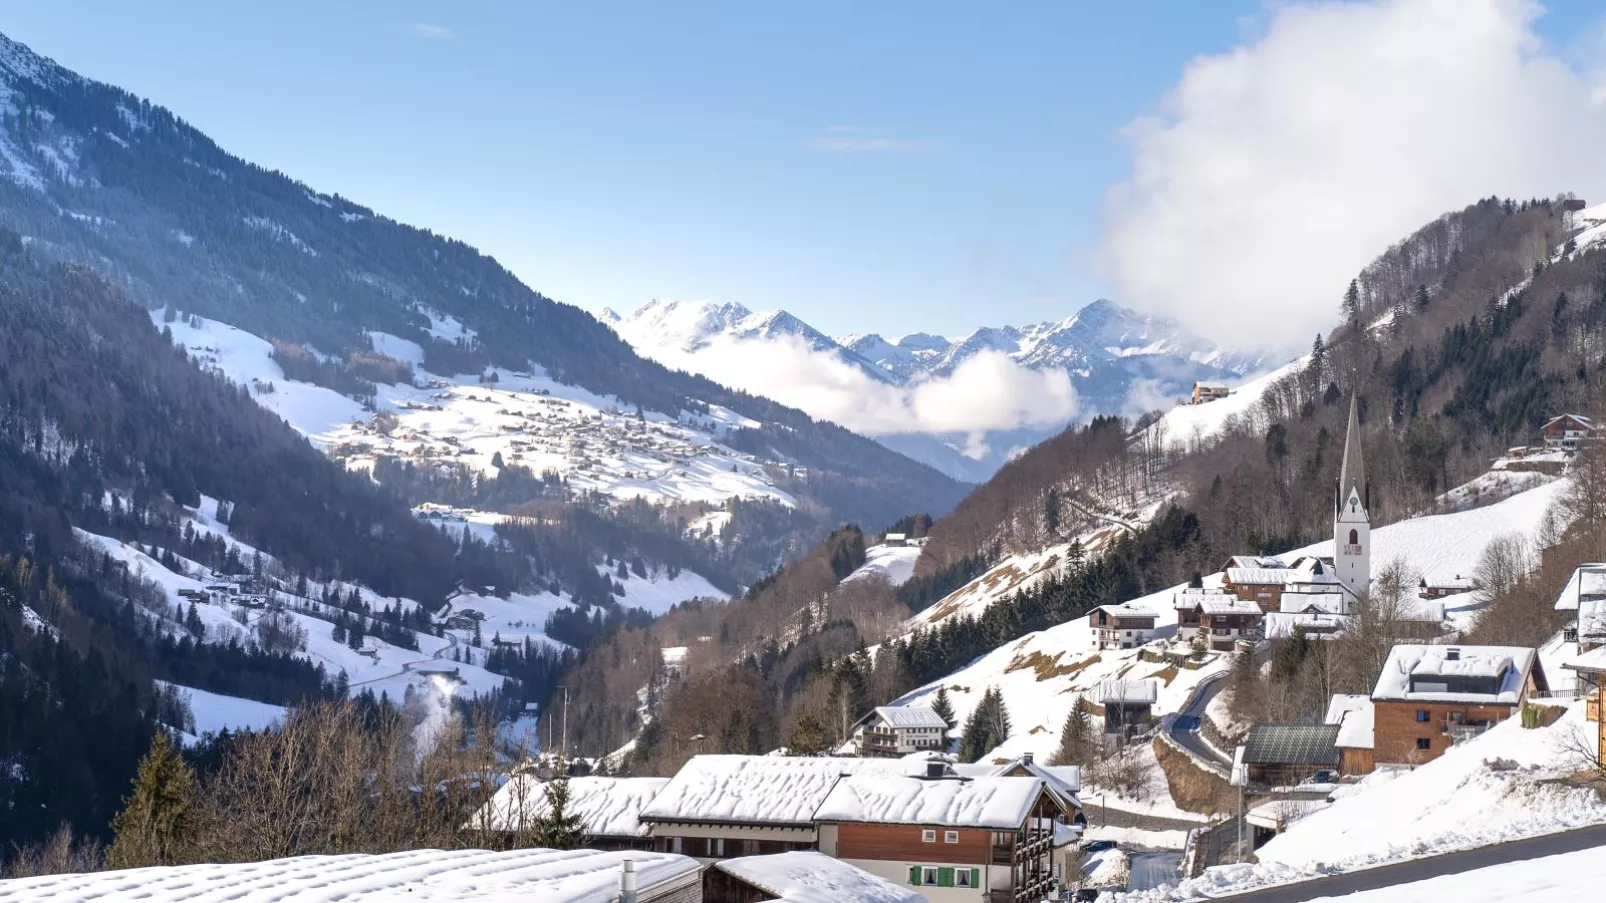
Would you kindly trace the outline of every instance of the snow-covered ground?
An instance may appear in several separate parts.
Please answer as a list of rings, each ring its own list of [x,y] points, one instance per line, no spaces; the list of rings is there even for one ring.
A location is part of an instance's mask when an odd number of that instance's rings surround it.
[[[225,695],[163,682],[157,682],[176,688],[187,701],[194,719],[194,732],[191,739],[209,733],[216,733],[225,729],[236,731],[241,729],[260,730],[282,721],[285,711],[281,706]]]
[[[1580,741],[1593,742],[1593,725],[1584,720],[1583,702],[1570,704],[1565,715],[1549,728],[1527,729],[1514,717],[1417,769],[1381,771],[1371,774],[1331,804],[1301,818],[1258,851],[1259,864],[1217,867],[1177,888],[1136,893],[1119,898],[1128,901],[1178,901],[1225,894],[1511,840],[1606,823],[1606,804],[1591,786],[1570,784],[1565,779],[1586,765],[1576,749]]]
[[[1507,470],[1499,466],[1501,462],[1497,461],[1491,470],[1439,496],[1435,503],[1441,511],[1460,511],[1494,503],[1555,480],[1556,476],[1536,471]]]
[[[1341,898],[1323,897],[1313,903],[1341,900],[1345,903],[1427,903],[1431,901],[1500,901],[1504,903],[1595,903],[1602,898],[1601,876],[1606,867],[1606,850],[1595,848],[1575,852],[1495,865],[1419,881],[1347,895]]]
[[[254,391],[253,397],[319,446],[358,470],[370,468],[376,456],[390,454],[411,459],[461,463],[480,473],[495,474],[494,458],[541,473],[552,470],[564,476],[575,491],[596,491],[622,499],[644,498],[652,502],[723,502],[731,497],[768,498],[794,505],[791,495],[776,487],[765,462],[720,444],[719,438],[733,430],[759,424],[717,406],[707,414],[647,412],[549,378],[537,368],[527,372],[494,370],[495,383],[481,384],[482,374],[443,376],[422,370],[423,352],[415,342],[383,333],[369,333],[378,352],[416,365],[415,383],[377,386],[376,409],[394,418],[394,428],[379,430],[372,411],[335,391],[286,378],[267,341],[219,321],[185,317],[164,325],[161,311],[152,311],[153,321],[172,330],[174,340],[201,364]],[[453,323],[437,322],[440,334],[453,334]]]
[[[521,899],[549,903],[609,903],[617,898],[623,861],[633,860],[641,890],[677,880],[696,881],[697,861],[680,855],[637,851],[612,852],[526,849],[502,852],[421,850],[379,855],[306,856],[240,864],[206,864],[0,880],[0,903],[132,903],[136,901],[175,901],[251,903],[292,900],[302,903],[375,903],[408,899],[420,903],[499,903]]]
[[[1307,366],[1309,358],[1307,354],[1274,370],[1246,381],[1234,388],[1228,397],[1198,405],[1182,404],[1167,412],[1148,429],[1152,439],[1162,447],[1174,450],[1186,450],[1201,446],[1220,435],[1230,422],[1257,417],[1257,406],[1267,389],[1278,380]]]
[[[865,564],[846,577],[843,582],[879,577],[884,578],[894,586],[901,585],[912,576],[915,564],[921,552],[921,548],[917,546],[897,546],[877,545],[866,549],[867,560]]]

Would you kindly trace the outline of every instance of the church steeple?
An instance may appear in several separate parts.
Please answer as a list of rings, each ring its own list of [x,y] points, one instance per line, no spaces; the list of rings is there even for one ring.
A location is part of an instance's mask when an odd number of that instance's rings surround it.
[[[1358,422],[1358,399],[1352,395],[1342,464],[1338,483],[1335,488],[1334,561],[1336,575],[1350,597],[1356,599],[1364,598],[1369,591],[1370,575],[1370,558],[1369,485],[1365,477],[1360,430]]]

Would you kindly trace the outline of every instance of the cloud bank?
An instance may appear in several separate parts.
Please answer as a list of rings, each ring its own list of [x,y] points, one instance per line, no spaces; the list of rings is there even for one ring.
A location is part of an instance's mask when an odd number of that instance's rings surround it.
[[[1606,182],[1606,96],[1600,89],[1601,66],[1576,69],[1532,31],[1542,8],[1526,0],[1381,0],[1363,3],[1298,3],[1271,7],[1258,37],[1224,54],[1193,59],[1155,116],[1128,125],[1132,175],[1107,193],[1100,256],[1124,303],[1173,316],[1194,330],[1224,342],[1279,350],[1302,346],[1336,322],[1338,302],[1348,281],[1390,245],[1441,214],[1487,196],[1548,197],[1567,191],[1598,201]]]
[[[1038,372],[1022,366],[998,351],[983,351],[961,363],[950,376],[893,386],[832,354],[815,350],[793,335],[764,340],[742,340],[720,335],[693,352],[671,349],[642,349],[666,365],[698,373],[716,381],[755,393],[868,436],[915,434],[977,434],[995,430],[1061,425],[1075,416],[1079,406],[1068,374],[1061,370]],[[973,444],[977,455],[985,450]]]

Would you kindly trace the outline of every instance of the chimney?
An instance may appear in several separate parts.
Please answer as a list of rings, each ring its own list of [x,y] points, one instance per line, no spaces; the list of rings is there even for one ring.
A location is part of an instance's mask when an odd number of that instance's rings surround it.
[[[1460,650],[1456,648],[1450,648],[1446,650],[1446,661],[1460,661]]]
[[[927,762],[926,774],[926,778],[934,780],[944,778],[946,770],[946,763],[938,760],[931,760]]]
[[[1033,764],[1033,752],[1025,752],[1022,757],[1022,764],[1029,766]]]
[[[638,903],[637,888],[637,877],[633,860],[628,858],[623,860],[620,878],[618,903]]]

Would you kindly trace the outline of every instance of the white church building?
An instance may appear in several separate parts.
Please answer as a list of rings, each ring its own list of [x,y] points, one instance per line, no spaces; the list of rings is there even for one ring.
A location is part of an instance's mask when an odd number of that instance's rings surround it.
[[[1357,398],[1352,395],[1343,457],[1339,480],[1335,488],[1334,555],[1334,569],[1340,585],[1350,599],[1362,599],[1368,594],[1371,569],[1370,521],[1368,509],[1370,502],[1369,486],[1365,474],[1358,421]]]

